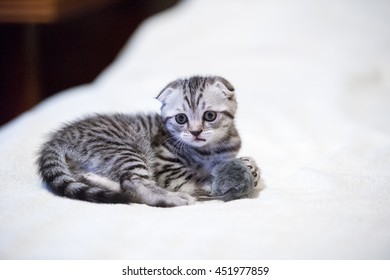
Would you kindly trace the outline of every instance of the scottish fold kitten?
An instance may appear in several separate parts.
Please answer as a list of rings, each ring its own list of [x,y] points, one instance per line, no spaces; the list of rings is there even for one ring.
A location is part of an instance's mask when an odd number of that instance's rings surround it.
[[[213,198],[216,192],[211,189],[214,181],[213,172],[215,167],[235,159],[241,146],[241,141],[234,123],[237,104],[233,86],[224,78],[216,76],[194,76],[189,78],[176,80],[167,85],[156,98],[161,102],[161,114],[99,114],[81,119],[65,125],[51,135],[50,139],[41,148],[38,160],[39,172],[46,185],[57,194],[65,197],[93,202],[112,203],[140,203],[152,206],[168,207],[192,204],[199,198]],[[257,185],[260,173],[256,163],[250,158],[239,159],[248,169],[252,177],[249,184]]]

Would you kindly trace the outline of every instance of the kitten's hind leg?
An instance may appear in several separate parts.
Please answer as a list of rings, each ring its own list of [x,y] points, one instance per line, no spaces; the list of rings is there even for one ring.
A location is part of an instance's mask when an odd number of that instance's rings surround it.
[[[193,204],[196,201],[193,197],[186,193],[178,192],[171,192],[154,185],[152,180],[143,179],[132,176],[131,180],[125,175],[122,180],[121,184],[103,176],[93,173],[80,173],[78,176],[78,181],[85,183],[89,185],[113,191],[123,192],[123,194],[129,197],[129,202],[145,204],[152,206],[163,207],[170,207]]]
[[[187,205],[194,204],[196,199],[190,195],[186,193],[178,192],[171,192],[157,186],[153,180],[143,178],[136,175],[125,174],[121,176],[121,182],[120,184],[123,191],[130,197],[130,201],[137,203],[146,204],[150,206],[163,207],[171,207]]]
[[[95,186],[100,188],[109,190],[114,191],[121,191],[121,188],[119,183],[112,180],[106,177],[94,173],[88,172],[90,173],[82,173],[78,174],[77,179],[79,181],[87,184],[88,185]]]

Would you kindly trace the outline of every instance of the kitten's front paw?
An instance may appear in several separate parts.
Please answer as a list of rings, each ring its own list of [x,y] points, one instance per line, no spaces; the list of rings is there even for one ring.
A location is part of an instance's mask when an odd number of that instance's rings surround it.
[[[253,189],[254,185],[254,177],[252,174],[252,172],[244,161],[240,159],[234,159],[234,160],[217,165],[213,171],[213,175],[214,179],[212,184],[212,188],[211,195],[216,198],[221,200],[228,201],[248,196]]]
[[[249,169],[250,170],[254,180],[254,186],[257,186],[259,182],[260,178],[261,172],[260,168],[258,167],[254,159],[250,157],[242,157],[238,159],[241,160]]]

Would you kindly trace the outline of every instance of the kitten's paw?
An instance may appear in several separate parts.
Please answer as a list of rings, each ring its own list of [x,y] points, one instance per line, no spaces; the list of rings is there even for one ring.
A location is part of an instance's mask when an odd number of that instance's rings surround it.
[[[186,193],[176,192],[172,192],[166,191],[166,193],[161,194],[152,198],[153,199],[147,200],[146,198],[145,203],[151,206],[160,207],[174,207],[181,206],[190,205],[195,203],[195,198],[190,195]]]
[[[250,157],[243,157],[239,158],[249,169],[250,170],[254,180],[254,186],[257,186],[259,182],[261,174],[261,170],[260,169],[257,165],[254,159]]]
[[[196,199],[194,197],[187,193],[179,192],[170,192],[167,199],[167,204],[169,205],[176,206],[191,205],[195,203],[196,201]]]
[[[220,163],[222,164],[217,165],[213,171],[213,179],[211,195],[216,199],[220,199],[226,201],[228,201],[240,198],[247,197],[252,191],[254,187],[254,177],[251,170],[248,167],[241,159],[235,159],[228,162]]]

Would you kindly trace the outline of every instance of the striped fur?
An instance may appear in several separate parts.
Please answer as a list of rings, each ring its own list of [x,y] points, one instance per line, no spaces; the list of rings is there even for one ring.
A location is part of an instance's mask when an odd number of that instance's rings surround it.
[[[42,179],[56,194],[70,198],[103,203],[142,203],[150,205],[167,207],[191,204],[195,201],[195,196],[209,194],[212,180],[211,172],[216,165],[236,157],[241,145],[240,138],[234,124],[234,118],[237,106],[233,87],[221,77],[202,77],[197,76],[187,79],[179,79],[169,84],[156,98],[162,102],[161,114],[139,114],[135,115],[117,114],[106,115],[99,114],[81,119],[65,125],[51,135],[49,140],[42,147],[37,162]],[[179,123],[177,117],[181,113],[181,120],[188,120],[184,123]]]

